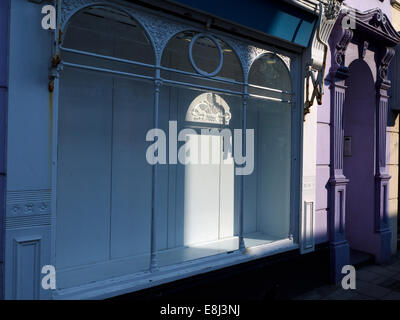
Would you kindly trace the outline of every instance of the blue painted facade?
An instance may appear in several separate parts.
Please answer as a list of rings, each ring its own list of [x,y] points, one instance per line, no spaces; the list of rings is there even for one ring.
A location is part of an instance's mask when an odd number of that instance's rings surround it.
[[[249,1],[235,0],[229,1],[228,7],[225,1],[204,0],[202,1],[196,0],[179,0],[174,2],[176,2],[228,20],[236,23],[288,41],[304,47],[308,46],[312,35],[317,18],[314,14],[299,9],[282,1],[272,0],[267,1],[263,0],[247,0]]]
[[[116,294],[100,289],[87,295],[84,288],[79,297],[66,290],[84,285],[94,280],[101,282],[112,276],[127,275],[137,266],[139,259],[117,259],[132,249],[130,240],[136,245],[135,249],[140,253],[140,242],[148,248],[150,240],[145,237],[150,224],[148,217],[138,217],[131,226],[138,232],[127,231],[126,223],[121,224],[121,230],[117,231],[118,219],[113,225],[115,243],[113,249],[114,261],[100,261],[104,257],[108,258],[109,243],[107,217],[96,215],[100,210],[106,211],[99,201],[95,201],[98,209],[94,210],[89,204],[84,204],[85,198],[77,194],[73,201],[63,201],[74,205],[86,215],[76,215],[70,218],[65,213],[62,220],[56,214],[57,204],[55,200],[57,145],[57,125],[66,123],[58,120],[57,107],[58,97],[71,98],[82,88],[88,88],[99,83],[82,77],[75,84],[70,94],[58,91],[58,78],[52,79],[48,77],[58,71],[66,82],[68,71],[50,69],[55,33],[41,28],[42,13],[40,4],[24,0],[15,0],[10,3],[9,72],[7,78],[9,83],[8,96],[9,111],[7,117],[9,125],[7,129],[7,186],[5,239],[6,299],[30,299],[106,297]],[[293,22],[289,41],[293,40],[292,46],[298,50],[298,44],[303,43],[306,47],[310,35],[302,32],[304,24],[294,18],[294,11],[301,13],[301,9],[292,9],[293,17],[288,13],[276,14],[282,19]],[[57,284],[63,291],[63,296],[41,287],[41,268],[45,265],[60,265],[61,270],[57,272]],[[292,67],[293,90],[300,92],[300,59],[291,59],[300,54],[280,50],[290,60],[279,64],[284,69]],[[247,261],[253,257],[237,254],[229,256],[232,261],[222,262],[226,266]],[[221,263],[218,258],[206,257],[206,265],[199,265],[198,270],[205,270],[208,262],[215,270]],[[287,250],[285,246],[292,248],[298,247],[292,238],[287,238],[282,249],[279,243],[274,250]],[[296,115],[296,130],[300,130],[301,107],[299,99]],[[140,90],[143,96],[153,94],[153,87],[151,83]],[[273,36],[280,37],[273,29],[273,25],[252,25],[254,29],[268,27]],[[149,189],[151,179],[146,176],[147,194],[141,198],[147,203],[151,193]],[[183,276],[179,270],[168,277],[173,280]],[[139,266],[141,270],[145,268],[149,256],[141,257],[144,267]],[[289,222],[281,233],[288,237]],[[125,293],[130,291],[118,285],[118,292]],[[182,31],[192,27],[182,22]],[[90,5],[99,1],[82,1]],[[141,130],[138,134],[143,133],[143,144],[146,130]],[[80,165],[77,157],[73,157],[76,165]],[[65,173],[64,181],[68,181],[69,173]],[[99,99],[92,107],[105,101]],[[96,120],[88,112],[88,119]],[[90,230],[98,235],[87,235]],[[82,113],[75,122],[84,118]],[[137,134],[134,140],[142,141]],[[160,244],[163,240],[158,232]],[[53,84],[55,90],[48,90]],[[161,283],[168,282],[161,277]],[[232,64],[236,61],[228,57]],[[191,276],[200,271],[192,271]],[[75,13],[72,9],[69,18]],[[142,105],[148,102],[143,98]],[[289,207],[288,201],[282,203]],[[143,226],[138,229],[139,221]],[[151,114],[147,120],[151,123]],[[299,184],[299,178],[293,178]],[[139,98],[131,97],[132,101]],[[77,139],[76,144],[83,140]],[[298,142],[295,148],[300,148]],[[93,191],[98,186],[92,186]],[[294,201],[299,199],[294,195]]]
[[[277,181],[264,198],[271,202],[284,175],[295,177],[281,193],[288,196],[272,211],[288,213],[283,224],[271,219],[264,224],[281,230],[278,240],[286,244],[267,243],[265,251],[255,251],[255,256],[264,258],[279,253],[295,252],[297,256],[314,251],[316,245],[338,244],[331,256],[332,268],[339,279],[341,265],[349,260],[348,251],[339,251],[344,232],[345,217],[334,216],[336,202],[328,205],[327,185],[330,167],[336,158],[327,146],[342,140],[339,124],[330,118],[332,105],[340,103],[329,98],[334,96],[326,86],[323,104],[303,121],[304,82],[308,53],[317,19],[316,15],[283,1],[233,0],[226,7],[226,1],[210,1],[180,0],[176,2],[241,26],[267,34],[275,43],[260,42],[258,47],[244,37],[230,38],[229,30],[209,30],[191,21],[164,14],[126,3],[136,24],[132,33],[139,36],[140,50],[131,50],[136,56],[130,59],[146,65],[152,71],[140,76],[147,81],[134,85],[134,91],[131,83],[82,72],[80,77],[65,65],[67,53],[58,44],[74,49],[85,47],[85,59],[69,60],[70,66],[75,63],[86,64],[89,51],[110,56],[115,52],[139,48],[127,41],[119,48],[113,34],[105,36],[111,29],[95,23],[97,11],[89,15],[101,32],[92,32],[110,46],[98,49],[90,36],[86,39],[78,37],[57,42],[58,33],[41,29],[41,5],[25,0],[0,2],[0,141],[0,274],[5,267],[6,276],[0,275],[0,288],[5,277],[5,299],[35,299],[104,298],[133,291],[254,260],[254,256],[243,254],[236,248],[221,258],[203,253],[193,259],[194,263],[183,266],[167,265],[173,272],[148,268],[148,261],[153,261],[153,249],[176,249],[177,237],[174,228],[184,230],[184,218],[181,225],[174,224],[178,219],[165,213],[167,205],[177,215],[179,203],[173,203],[174,188],[183,194],[184,185],[167,180],[172,173],[163,167],[158,177],[169,187],[160,191],[152,185],[154,174],[147,165],[133,157],[126,141],[140,141],[136,146],[145,148],[144,131],[153,125],[153,115],[143,113],[144,105],[150,110],[161,101],[160,123],[164,125],[175,110],[167,104],[178,96],[177,105],[191,105],[193,92],[167,91],[162,85],[160,71],[161,67],[179,69],[183,75],[186,53],[176,58],[168,44],[171,39],[177,40],[182,53],[196,35],[209,32],[220,42],[220,54],[227,54],[227,61],[239,70],[235,85],[243,85],[237,99],[224,98],[238,110],[252,109],[246,92],[252,64],[263,56],[266,65],[279,63],[281,67],[277,77],[287,74],[288,91],[270,90],[282,94],[276,100],[284,96],[295,108],[280,130],[287,135],[280,143],[293,139],[289,148],[293,154],[284,159],[288,162],[286,175],[279,169],[267,174]],[[109,160],[122,163],[119,179],[128,181],[112,188],[120,198],[116,206],[122,213],[115,218],[105,208],[112,207],[105,197],[97,197],[96,190],[112,184],[98,174],[111,170]],[[113,1],[80,0],[65,9],[60,34],[64,37],[69,26],[67,22],[86,9],[100,3],[109,6]],[[60,266],[57,293],[40,287],[42,265]],[[150,215],[139,215],[129,209],[141,201],[140,212],[159,212],[168,226],[157,233],[158,238],[148,237],[150,231],[160,230]],[[331,40],[331,57],[340,72],[345,66],[336,39]],[[203,230],[196,225],[204,222],[206,218],[192,221],[190,234],[202,239]],[[257,228],[258,211],[252,207],[258,200],[252,198],[246,204]],[[118,114],[108,107],[116,101],[132,113]],[[135,185],[133,196],[126,193],[134,179],[145,181],[140,185]],[[174,60],[183,64],[162,65],[164,48],[169,55],[165,61]],[[113,147],[119,148],[132,158],[114,157]],[[98,135],[106,141],[103,154],[96,148]],[[85,19],[77,19],[74,31],[87,27]],[[78,170],[91,171],[90,179],[83,180],[79,175]],[[83,136],[80,131],[87,126],[98,131]],[[258,123],[260,118],[249,112],[248,123]],[[113,11],[126,8],[120,0],[112,6]],[[302,209],[309,210],[309,219],[303,223]],[[236,211],[231,223],[238,230],[238,215]],[[125,140],[114,140],[114,127]],[[145,281],[136,274],[150,269]],[[303,163],[310,166],[310,174],[301,172]],[[316,143],[303,158],[303,150],[313,144],[313,137]],[[115,287],[106,281],[113,277],[119,281]],[[81,98],[88,92],[95,92],[88,101]],[[96,150],[87,153],[84,165],[80,157],[87,150]],[[205,182],[219,173],[207,176],[208,172],[202,176]],[[341,155],[342,145],[336,145],[334,151]],[[179,117],[184,120],[186,109],[181,108]],[[349,46],[356,57],[356,43]],[[364,49],[370,62],[372,50]],[[262,183],[255,180],[246,183],[258,186]],[[114,65],[108,61],[103,66],[112,69]],[[300,228],[304,228],[304,240],[298,233]],[[276,145],[273,140],[268,150],[275,150]],[[60,52],[64,65],[56,61]],[[228,198],[238,191],[231,188]],[[272,120],[265,128],[275,127]],[[308,139],[304,147],[302,133]],[[68,191],[56,195],[56,189]],[[336,190],[342,199],[344,190]],[[327,72],[332,66],[328,58]],[[172,258],[167,251],[163,258]],[[91,203],[85,194],[89,190]],[[290,100],[294,92],[296,100]],[[237,192],[235,201],[241,198]]]
[[[9,37],[8,33],[9,5],[9,1],[2,1],[0,4],[0,300],[4,297],[4,248],[5,235],[4,231],[6,192],[6,155],[7,119],[8,97],[8,42]]]

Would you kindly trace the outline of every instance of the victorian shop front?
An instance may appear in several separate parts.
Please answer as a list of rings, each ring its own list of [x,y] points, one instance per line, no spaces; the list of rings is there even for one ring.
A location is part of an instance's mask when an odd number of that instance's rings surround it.
[[[345,28],[342,20],[346,15],[339,1],[231,1],[229,11],[219,1],[138,1],[62,0],[54,2],[57,12],[57,31],[40,28],[42,1],[14,0],[2,12],[9,20],[8,59],[2,59],[9,72],[3,86],[8,96],[0,96],[7,104],[7,146],[2,154],[6,159],[4,233],[5,299],[102,299],[135,292],[160,292],[210,282],[214,277],[254,273],[249,288],[262,286],[266,297],[293,291],[302,278],[307,282],[317,277],[327,281],[331,270],[331,280],[340,281],[342,265],[349,264],[349,248],[373,254],[379,264],[390,258],[390,233],[387,215],[388,186],[389,176],[386,165],[386,130],[388,95],[387,69],[400,38],[381,9],[356,13],[356,30]],[[41,284],[43,266],[53,266],[56,271],[56,288],[46,290]],[[150,162],[147,156],[152,143],[166,141],[167,159],[159,160],[163,150],[160,143],[154,154],[159,161]],[[180,153],[205,159],[215,156],[212,163],[180,162]],[[328,178],[320,173],[320,159],[326,159]],[[150,138],[149,132],[157,132],[158,140]],[[323,106],[313,106],[314,100]]]

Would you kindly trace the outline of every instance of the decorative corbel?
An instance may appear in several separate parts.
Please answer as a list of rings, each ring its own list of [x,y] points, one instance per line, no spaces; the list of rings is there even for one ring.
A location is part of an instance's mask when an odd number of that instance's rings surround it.
[[[358,48],[359,52],[359,59],[365,59],[365,56],[369,46],[369,42],[368,41],[364,41],[360,44],[359,44]]]
[[[386,47],[383,51],[381,55],[380,63],[378,65],[378,76],[377,85],[386,89],[386,90],[389,89],[390,85],[390,80],[388,80],[388,70],[390,63],[393,58],[395,54],[395,49],[391,47]]]
[[[304,107],[304,116],[310,112],[310,109],[316,99],[318,104],[321,105],[322,101],[324,83],[324,79],[328,49],[328,41],[341,9],[341,4],[343,0],[330,0],[324,4],[320,3],[319,5],[320,9],[318,23],[315,30],[311,46],[308,52],[308,61],[306,64],[306,99]],[[310,86],[314,86],[310,94]]]
[[[345,65],[345,56],[347,48],[352,39],[354,35],[353,31],[350,29],[343,29],[341,34],[337,44],[336,44],[334,52],[332,54],[332,63],[329,78],[334,79],[332,78],[337,78],[340,74],[344,74],[348,71]]]

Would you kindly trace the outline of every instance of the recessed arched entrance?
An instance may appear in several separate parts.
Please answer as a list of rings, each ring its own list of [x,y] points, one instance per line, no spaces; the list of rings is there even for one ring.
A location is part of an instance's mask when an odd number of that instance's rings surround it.
[[[388,69],[395,52],[394,48],[400,41],[400,37],[380,8],[363,12],[356,12],[355,17],[356,28],[343,28],[342,21],[344,14],[340,15],[329,41],[331,52],[331,65],[328,78],[330,93],[330,136],[331,142],[329,192],[329,228],[331,267],[331,278],[333,282],[339,283],[343,276],[342,267],[350,263],[349,248],[366,252],[373,255],[377,263],[387,263],[390,259],[390,250],[391,234],[388,222],[388,193],[390,177],[386,163],[386,132],[390,83],[388,76]]]
[[[375,82],[370,68],[364,60],[359,59],[352,62],[349,67],[349,77],[345,83],[347,87],[344,105],[344,133],[343,166],[344,175],[349,180],[346,191],[346,202],[345,233],[351,249],[375,255],[378,253],[379,240],[374,230],[375,194],[375,113],[376,105]]]

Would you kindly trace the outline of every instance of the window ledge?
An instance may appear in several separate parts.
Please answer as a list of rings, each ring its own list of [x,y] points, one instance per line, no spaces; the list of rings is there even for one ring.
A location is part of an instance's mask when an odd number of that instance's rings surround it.
[[[251,261],[284,252],[298,249],[300,246],[289,239],[285,239],[247,249],[245,253],[237,251],[230,253],[225,253],[182,263],[176,265],[161,267],[157,272],[144,272],[118,277],[67,289],[57,290],[53,293],[53,299],[59,300],[80,299],[104,299],[137,291],[196,275]]]

